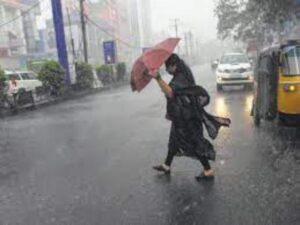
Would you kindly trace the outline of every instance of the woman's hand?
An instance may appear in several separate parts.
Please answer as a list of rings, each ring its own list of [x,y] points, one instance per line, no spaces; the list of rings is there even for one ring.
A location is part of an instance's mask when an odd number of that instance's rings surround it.
[[[155,78],[157,80],[163,79],[161,77],[161,74],[158,72],[157,71]]]
[[[157,80],[158,79],[162,78],[161,77],[160,73],[155,70],[156,71],[149,71],[148,74],[149,76]]]
[[[160,74],[158,73],[157,73],[155,78],[158,84],[163,92],[167,97],[172,98],[173,96],[173,91],[171,87],[162,79]]]

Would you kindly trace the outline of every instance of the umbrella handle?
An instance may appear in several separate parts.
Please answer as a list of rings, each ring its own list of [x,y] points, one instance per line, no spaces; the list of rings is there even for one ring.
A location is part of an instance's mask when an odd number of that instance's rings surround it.
[[[156,75],[156,79],[161,79],[162,78],[160,72],[157,72]]]
[[[161,78],[161,76],[159,72],[157,71],[159,70],[151,70],[153,71],[149,71],[148,74],[150,76],[155,79],[160,78]]]

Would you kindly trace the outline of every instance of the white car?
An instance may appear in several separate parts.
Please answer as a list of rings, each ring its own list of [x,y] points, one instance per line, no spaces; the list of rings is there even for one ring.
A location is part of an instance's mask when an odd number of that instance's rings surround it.
[[[9,83],[9,88],[8,93],[10,94],[15,93],[20,89],[24,89],[27,91],[35,91],[36,87],[38,87],[42,86],[42,82],[38,80],[36,75],[32,72],[26,71],[5,71],[5,74]]]
[[[217,90],[220,91],[223,89],[223,86],[242,85],[243,85],[247,88],[252,89],[253,85],[253,79],[254,73],[250,61],[246,55],[241,53],[227,53],[222,56],[218,65],[216,72],[216,76]]]

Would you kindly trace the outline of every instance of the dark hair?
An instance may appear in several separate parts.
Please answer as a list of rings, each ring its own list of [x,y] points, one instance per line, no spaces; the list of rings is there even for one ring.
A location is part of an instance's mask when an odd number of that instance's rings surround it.
[[[191,85],[195,85],[195,82],[192,71],[191,70],[186,64],[178,55],[173,53],[166,61],[165,63],[166,67],[172,66],[175,65],[177,66],[176,71],[178,73],[184,75],[184,77],[188,80]]]
[[[170,54],[172,55],[166,60],[165,65],[166,67],[175,65],[179,64],[181,60],[178,55],[173,53],[174,54]]]

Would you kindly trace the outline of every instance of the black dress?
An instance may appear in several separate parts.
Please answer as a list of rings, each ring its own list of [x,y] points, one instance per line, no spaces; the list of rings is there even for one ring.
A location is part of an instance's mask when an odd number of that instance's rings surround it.
[[[195,85],[194,81],[183,73],[177,73],[169,84],[173,91],[173,98],[167,98],[167,116],[172,122],[169,140],[169,154],[176,156],[187,156],[195,159],[204,158],[208,160],[215,160],[216,156],[216,153],[213,146],[204,136],[203,131],[203,127],[205,127],[209,135],[213,139],[215,139],[221,126],[229,126],[231,120],[224,118],[216,117],[209,114],[203,108],[209,103],[210,97],[204,88]]]

